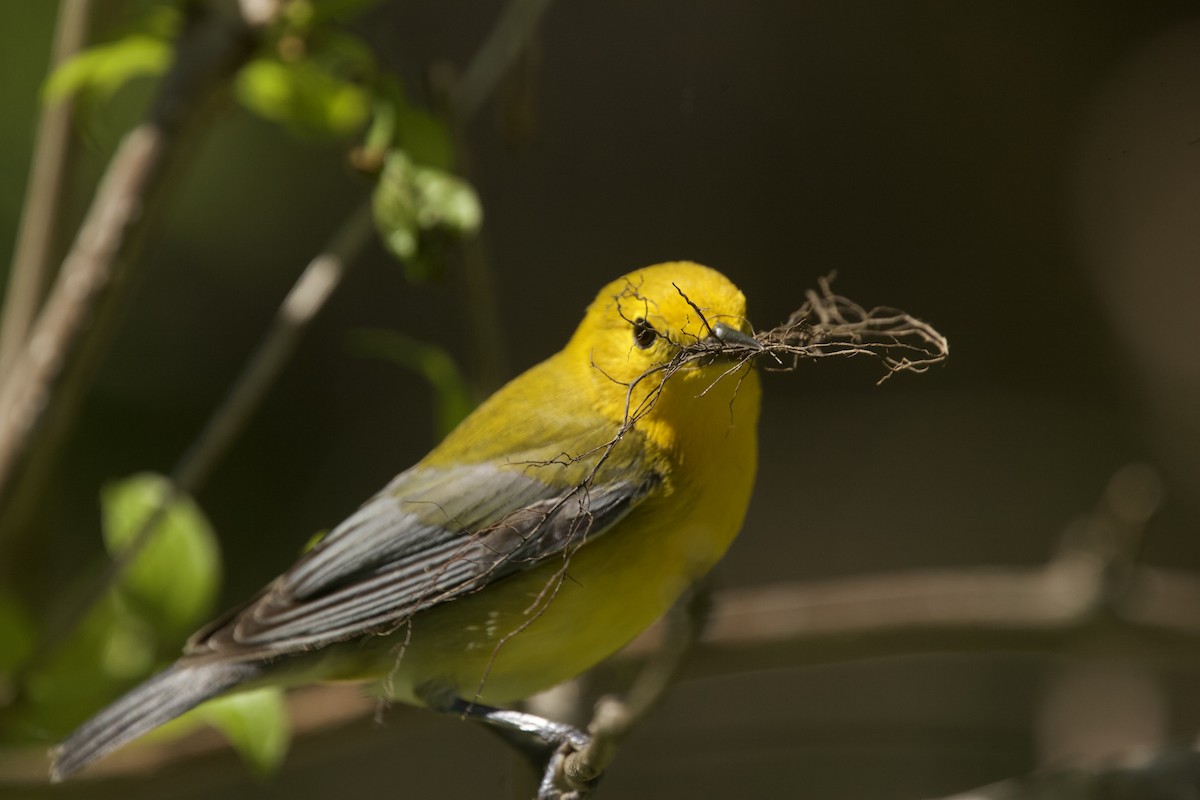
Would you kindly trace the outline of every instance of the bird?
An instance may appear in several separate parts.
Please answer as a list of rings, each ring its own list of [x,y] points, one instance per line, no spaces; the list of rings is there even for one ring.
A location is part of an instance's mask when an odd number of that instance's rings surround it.
[[[403,471],[248,601],[193,633],[179,659],[90,718],[52,751],[51,779],[59,782],[111,751],[213,697],[266,685],[295,686],[322,681],[366,681],[394,700],[444,710],[501,708],[580,674],[622,647],[653,622],[720,560],[743,525],[755,479],[761,384],[750,354],[757,348],[742,292],[723,273],[692,262],[674,261],[634,270],[602,287],[564,348],[495,391],[415,466]]]

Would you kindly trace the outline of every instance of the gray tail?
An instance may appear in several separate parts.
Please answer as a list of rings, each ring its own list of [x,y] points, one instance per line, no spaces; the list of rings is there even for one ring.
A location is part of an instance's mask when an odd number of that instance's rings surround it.
[[[52,751],[51,781],[56,782],[63,780],[93,761],[131,740],[159,726],[218,694],[259,674],[262,668],[258,663],[203,663],[195,666],[173,665],[129,692],[78,728],[67,740]]]

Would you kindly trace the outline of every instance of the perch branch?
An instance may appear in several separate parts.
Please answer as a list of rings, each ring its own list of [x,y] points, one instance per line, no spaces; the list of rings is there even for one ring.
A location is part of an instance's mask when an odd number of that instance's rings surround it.
[[[1161,663],[1200,663],[1200,578],[1196,574],[1140,567],[1118,617],[1095,613],[1095,600],[1102,595],[1102,563],[1088,565],[1082,556],[1074,563],[1061,559],[1037,569],[984,568],[903,573],[717,592],[710,620],[681,672],[682,679],[707,678],[765,669],[794,668],[925,653],[980,654],[1003,652],[1095,657],[1108,654],[1132,656]],[[342,724],[354,718],[371,718],[377,705],[354,687],[334,684],[309,688],[295,694],[292,704],[304,709],[296,724],[297,735]],[[85,779],[149,773],[194,754],[195,747],[178,742],[148,743],[111,756],[91,769]],[[610,685],[626,681],[659,649],[665,631],[657,625],[595,671],[595,682]],[[4,773],[31,782],[45,782],[45,751],[40,748],[29,751],[22,764],[6,763]],[[224,747],[218,737],[200,734],[215,749]]]
[[[1162,747],[1146,752],[1130,753],[1123,764],[1082,766],[1040,771],[1022,777],[1002,781],[949,797],[942,800],[1115,800],[1186,800],[1197,797],[1197,777],[1200,773],[1200,752],[1182,747]]]
[[[711,610],[712,597],[704,587],[694,587],[690,595],[673,609],[663,621],[661,642],[647,658],[631,688],[624,698],[609,694],[599,700],[588,728],[590,740],[582,749],[568,753],[562,761],[560,774],[548,776],[550,784],[575,800],[585,798],[616,756],[620,744],[660,701],[676,678],[685,659],[700,637]]]

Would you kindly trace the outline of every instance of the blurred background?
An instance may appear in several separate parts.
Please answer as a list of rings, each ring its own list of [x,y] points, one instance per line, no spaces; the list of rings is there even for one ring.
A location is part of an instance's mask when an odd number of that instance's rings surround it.
[[[1039,567],[1060,552],[1063,531],[1092,508],[1122,465],[1142,461],[1158,472],[1166,497],[1139,547],[1141,563],[1200,570],[1200,313],[1200,17],[1193,2],[726,2],[707,0],[591,4],[565,1],[550,6],[530,48],[467,127],[459,147],[484,210],[482,235],[499,321],[489,365],[507,379],[561,347],[599,286],[636,266],[687,258],[719,268],[744,290],[757,328],[782,322],[820,277],[836,272],[835,290],[866,306],[895,305],[935,325],[952,343],[946,366],[877,385],[877,364],[827,361],[765,378],[760,475],[746,528],[715,576],[717,590],[819,581],[924,568]],[[603,786],[603,797],[923,798],[951,794],[1040,768],[1196,738],[1200,720],[1194,653],[1179,660],[1071,653],[927,652],[916,646],[909,654],[707,676],[680,684],[622,752]],[[348,142],[300,136],[232,104],[205,132],[144,254],[146,267],[65,449],[34,541],[0,575],[35,618],[103,556],[97,495],[103,483],[146,470],[167,472],[225,392],[297,275],[371,188],[347,163]],[[445,347],[475,385],[488,381],[472,343],[461,260],[451,257],[444,280],[417,284],[374,242],[323,311],[267,400],[197,499],[218,534],[224,567],[218,607],[241,601],[289,564],[311,534],[333,525],[435,442],[434,395],[424,377],[350,347],[355,330],[387,328]],[[278,775],[259,783],[225,749],[168,764],[152,776],[95,778],[61,786],[62,796],[189,797],[497,796],[513,765],[499,741],[458,721],[397,709],[300,737]],[[54,25],[55,3],[0,2],[0,246],[13,251]],[[467,64],[504,5],[406,0],[369,5],[346,23],[404,83],[410,100],[430,103],[425,77],[432,63]],[[78,220],[119,137],[141,115],[154,81],[128,84],[78,126],[83,155],[67,210]],[[112,3],[95,35],[119,29],[140,4]]]

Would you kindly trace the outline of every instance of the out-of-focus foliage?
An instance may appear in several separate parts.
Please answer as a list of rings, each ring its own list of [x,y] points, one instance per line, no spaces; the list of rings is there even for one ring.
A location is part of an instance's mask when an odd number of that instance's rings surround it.
[[[360,131],[369,121],[378,68],[371,50],[358,38],[331,28],[314,28],[306,18],[303,23],[285,29],[273,47],[265,48],[265,53],[245,66],[239,73],[235,86],[237,97],[245,107],[266,119],[283,125],[296,134],[309,137],[345,137]]]
[[[222,565],[216,535],[198,506],[187,496],[174,496],[168,479],[147,472],[107,485],[100,494],[105,545],[115,560],[123,557],[161,504],[153,532],[118,577],[116,583],[44,665],[36,665],[22,684],[23,701],[14,720],[2,730],[6,741],[60,737],[107,700],[173,658],[180,638],[208,618],[219,587]],[[204,704],[156,733],[156,738],[176,738],[204,723],[222,732],[256,775],[268,775],[285,757],[291,736],[282,690],[264,688]],[[28,630],[21,636],[23,611],[13,603],[0,603],[0,620],[13,619],[15,633],[0,634],[29,650]]]
[[[276,769],[284,759],[290,743],[291,731],[283,690],[276,687],[265,687],[254,691],[244,692],[211,701],[195,710],[206,722],[219,730],[230,742],[250,768],[260,776],[268,775]]]
[[[172,48],[168,40],[151,34],[131,34],[119,40],[88,49],[66,62],[50,76],[43,89],[47,102],[55,102],[77,93],[85,93],[98,102],[105,100],[131,79],[144,76],[153,76],[161,74],[169,62]]]
[[[386,249],[404,263],[407,277],[416,281],[435,279],[443,273],[443,241],[476,233],[482,221],[481,203],[470,185],[452,174],[453,148],[446,125],[431,113],[409,103],[397,78],[381,70],[371,48],[360,38],[334,26],[335,22],[372,4],[374,0],[333,0],[322,2],[291,2],[283,19],[262,46],[260,55],[240,69],[233,84],[236,98],[247,109],[305,139],[345,139],[366,131],[360,166],[377,177],[374,205],[376,224]],[[85,123],[97,104],[108,99],[133,78],[160,75],[171,61],[173,40],[181,29],[181,14],[173,5],[153,6],[116,39],[88,48],[60,66],[47,80],[43,93],[48,103],[74,95],[84,101],[81,116]]]
[[[216,536],[199,508],[189,497],[170,497],[170,482],[161,476],[146,473],[104,487],[101,494],[104,542],[111,555],[118,558],[132,545],[161,503],[165,506],[141,550],[120,574],[117,587],[122,600],[130,605],[137,615],[153,625],[156,633],[165,638],[184,636],[211,615],[221,577],[221,558]]]
[[[55,595],[47,611],[18,591],[0,593],[0,742],[51,744],[124,691],[176,658],[183,638],[212,615],[222,579],[221,554],[213,528],[192,498],[175,495],[168,479],[147,472],[108,485],[101,491],[102,542],[115,563],[125,558],[152,513],[161,516],[101,597],[89,603],[86,595],[113,565],[99,561],[74,581],[79,588]],[[340,25],[379,0],[295,0],[286,4],[282,18],[264,33],[257,53],[232,77],[231,94],[244,108],[302,140],[342,144],[352,165],[376,184],[372,203],[381,239],[412,279],[428,280],[443,274],[444,244],[452,238],[475,233],[482,218],[475,190],[451,173],[456,160],[448,125],[436,114],[409,101],[398,77],[383,69],[368,43]],[[59,65],[41,86],[43,103],[76,100],[76,122],[85,132],[121,89],[136,79],[161,75],[171,68],[176,38],[187,33],[179,3],[149,2],[114,31],[99,27],[100,41]],[[202,705],[156,735],[175,736],[204,723],[217,728],[231,741],[254,773],[265,776],[283,760],[291,735],[281,691],[247,692]],[[432,386],[438,437],[453,427],[472,408],[471,393],[450,356],[439,347],[396,334],[376,335],[370,350],[420,373]]]
[[[248,108],[266,119],[285,125],[295,133],[306,135],[345,135],[361,128],[368,118],[369,102],[367,93],[359,86],[336,77],[310,61],[287,62],[274,58],[260,58],[245,67],[239,74],[236,87],[239,100]]]
[[[87,48],[61,64],[47,78],[42,89],[43,102],[49,103],[60,102],[70,97],[76,97],[79,122],[85,130],[92,126],[94,116],[102,105],[107,102],[124,86],[135,79],[159,76],[168,68],[173,52],[173,42],[182,26],[182,18],[178,9],[172,5],[158,5],[139,15],[113,39]]]
[[[265,687],[211,700],[171,721],[150,735],[149,739],[160,740],[178,738],[205,724],[217,729],[230,743],[253,773],[260,777],[267,777],[281,764],[287,753],[291,739],[291,727],[283,689],[276,687]]]
[[[475,233],[482,221],[482,210],[474,190],[464,181],[443,170],[416,164],[403,150],[394,150],[388,154],[373,196],[373,206],[375,222],[386,248],[405,263],[408,277],[412,280],[427,280],[440,276],[440,260],[430,260],[423,248],[429,244],[430,237],[448,234],[460,236]]]
[[[0,598],[0,637],[5,655],[0,666],[20,679],[12,689],[18,700],[0,724],[0,738],[6,741],[42,740],[59,737],[130,683],[140,680],[176,652],[181,637],[209,617],[221,579],[220,553],[214,531],[193,500],[179,495],[165,504],[153,536],[132,558],[115,583],[60,642],[29,664],[45,632],[30,627],[31,615],[12,598]],[[127,550],[156,505],[171,491],[166,477],[144,473],[106,486],[100,494],[104,543],[115,559]],[[79,602],[79,597],[69,597],[68,602]]]
[[[15,675],[19,681],[13,688],[17,699],[0,720],[0,738],[9,743],[52,741],[59,738],[130,682],[129,670],[149,671],[151,658],[147,655],[154,645],[147,646],[143,635],[148,634],[149,627],[141,623],[110,593],[93,607],[84,619],[73,627],[68,638],[41,661],[31,664],[23,661]]]

